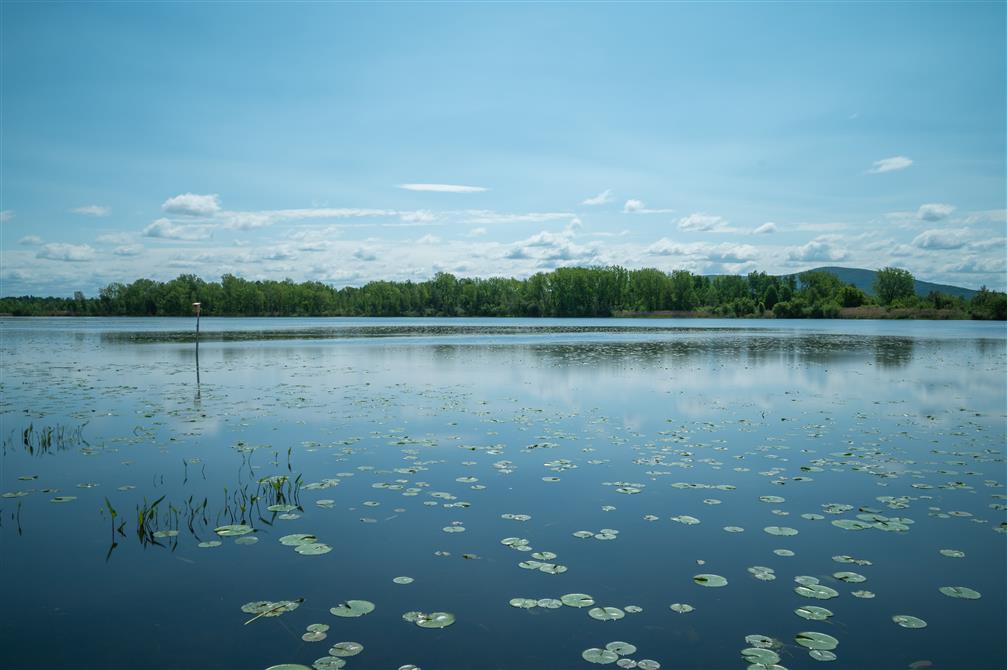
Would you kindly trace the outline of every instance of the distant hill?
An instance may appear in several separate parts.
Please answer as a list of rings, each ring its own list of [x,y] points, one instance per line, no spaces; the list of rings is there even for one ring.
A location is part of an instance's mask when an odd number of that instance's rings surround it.
[[[856,268],[848,268],[827,266],[815,268],[810,271],[831,273],[839,278],[843,283],[852,284],[870,295],[874,295],[873,285],[878,272],[871,270]],[[949,285],[940,284],[917,280],[915,282],[915,291],[918,296],[925,296],[932,291],[970,299],[978,292],[975,290]]]

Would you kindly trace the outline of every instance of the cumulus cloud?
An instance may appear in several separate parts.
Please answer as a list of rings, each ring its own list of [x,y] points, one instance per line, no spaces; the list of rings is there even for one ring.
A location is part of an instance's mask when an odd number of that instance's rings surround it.
[[[872,167],[868,173],[876,174],[902,170],[907,168],[914,163],[910,158],[903,156],[895,156],[893,157],[885,158],[874,162]]]
[[[94,249],[87,245],[78,245],[59,243],[45,244],[37,253],[36,258],[70,262],[85,262],[94,259]]]
[[[645,214],[668,213],[675,211],[672,209],[662,209],[648,208],[642,200],[634,199],[630,199],[625,202],[623,210],[624,213]]]
[[[723,217],[697,212],[681,218],[678,220],[677,225],[680,230],[687,231],[706,231],[711,232],[725,229],[728,223]]]
[[[450,184],[424,183],[407,183],[398,185],[398,188],[413,191],[431,192],[452,193],[470,193],[483,192],[489,190],[486,187]]]
[[[21,238],[18,243],[22,245],[33,246],[41,244],[43,240],[39,237],[34,235],[29,235]]]
[[[526,249],[522,247],[515,247],[505,253],[504,258],[517,260],[518,259],[527,259],[531,257]]]
[[[683,256],[695,259],[703,259],[719,263],[743,263],[759,257],[759,249],[753,245],[725,243],[718,244],[698,243],[679,243],[666,238],[662,238],[643,250],[645,254],[651,256]]]
[[[72,209],[71,212],[74,213],[88,216],[99,217],[104,217],[109,215],[111,211],[110,207],[98,205],[87,205]]]
[[[916,214],[917,218],[924,221],[928,221],[932,222],[944,219],[951,215],[954,211],[955,207],[949,204],[939,203],[928,203],[920,206]]]
[[[801,246],[788,248],[788,256],[789,260],[804,261],[839,261],[848,258],[848,252],[839,246],[840,239],[836,236],[821,236]]]
[[[114,255],[122,257],[130,257],[137,256],[143,253],[144,249],[142,245],[124,245],[115,248],[112,252]]]
[[[947,230],[931,229],[923,232],[918,235],[913,239],[911,244],[917,248],[931,250],[949,250],[963,248],[968,242],[968,235],[966,231],[958,230]]]
[[[190,193],[184,193],[168,199],[162,205],[162,210],[168,213],[190,216],[211,216],[220,211],[219,195],[215,194],[202,195]]]
[[[438,244],[441,242],[441,238],[430,234],[428,234],[421,237],[416,240],[416,244],[421,244],[425,245]]]
[[[377,255],[372,251],[363,247],[361,247],[354,250],[353,257],[359,260],[368,262],[377,260]]]
[[[776,224],[772,222],[766,222],[753,230],[752,233],[756,235],[769,234],[777,232],[778,228]]]
[[[468,237],[477,237],[486,235],[488,231],[485,227],[477,227],[472,229],[468,233]]]
[[[157,220],[143,229],[142,234],[147,237],[166,239],[190,241],[207,239],[210,235],[209,231],[206,226],[178,225],[166,218],[162,218]]]
[[[591,206],[606,204],[613,201],[610,189],[606,189],[595,196],[587,198],[581,202],[581,204]]]

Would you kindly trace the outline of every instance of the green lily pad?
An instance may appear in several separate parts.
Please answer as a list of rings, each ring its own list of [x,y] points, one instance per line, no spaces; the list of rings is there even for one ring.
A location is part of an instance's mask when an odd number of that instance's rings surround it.
[[[599,664],[609,664],[618,660],[619,656],[614,652],[607,649],[594,648],[590,648],[582,651],[582,657],[589,662]]]
[[[395,577],[392,581],[396,584],[404,585],[412,583],[414,580],[413,578],[406,576]]]
[[[914,629],[927,627],[927,622],[915,616],[901,614],[892,616],[892,620],[900,626],[906,628]]]
[[[755,646],[741,650],[742,658],[751,665],[771,667],[781,659],[775,651],[762,646]]]
[[[253,527],[243,524],[233,524],[218,527],[213,530],[217,535],[226,537],[233,536],[240,536],[253,532]]]
[[[776,526],[769,526],[764,528],[764,531],[769,534],[779,536],[790,536],[797,535],[799,531],[793,528]]]
[[[818,584],[811,584],[809,585],[800,585],[794,588],[796,593],[805,597],[820,599],[830,599],[839,596],[838,591],[826,586]]]
[[[526,609],[530,609],[538,606],[538,600],[533,598],[513,598],[508,603],[513,607]]]
[[[454,614],[446,612],[434,612],[427,614],[423,614],[415,621],[416,625],[422,628],[440,629],[452,625],[456,619]]]
[[[961,558],[965,558],[965,552],[959,550],[951,549],[940,549],[939,552],[942,555],[948,557]]]
[[[866,577],[854,572],[842,571],[833,573],[833,577],[839,580],[849,583],[858,583],[866,581]]]
[[[957,586],[943,586],[939,588],[940,592],[948,597],[964,599],[977,599],[981,598],[981,594],[979,592],[967,587]]]
[[[317,642],[323,640],[327,637],[327,633],[323,631],[309,631],[302,634],[301,639],[306,642]]]
[[[829,650],[813,649],[809,651],[809,656],[813,659],[819,661],[833,661],[837,659],[836,654]]]
[[[341,658],[331,656],[327,656],[316,660],[311,666],[316,670],[340,670],[346,665],[346,661]]]
[[[218,540],[209,540],[211,541],[206,541],[198,543],[197,547],[202,548],[213,548],[221,546],[222,542]]]
[[[800,632],[795,637],[795,641],[800,645],[809,649],[828,650],[834,650],[838,645],[838,640],[830,635],[818,632]]]
[[[375,607],[374,603],[364,600],[349,600],[329,609],[333,615],[346,618],[354,618],[366,615],[374,611]]]
[[[710,587],[722,587],[728,585],[728,580],[721,576],[713,574],[698,574],[693,577],[694,582],[700,585]]]
[[[606,649],[615,653],[620,656],[627,656],[636,653],[637,647],[633,644],[621,641],[613,641],[606,644]]]
[[[349,641],[343,641],[335,644],[329,651],[329,655],[336,657],[351,657],[360,653],[364,649],[363,645],[357,642]]]
[[[312,543],[300,544],[294,547],[295,552],[304,555],[320,555],[332,551],[332,547],[323,543],[316,543]]]
[[[834,615],[832,611],[822,607],[814,606],[802,606],[795,609],[795,614],[803,618],[810,620],[824,620]]]
[[[588,615],[597,620],[605,621],[622,619],[625,615],[624,611],[615,607],[596,607],[588,610]]]
[[[694,611],[694,607],[688,604],[682,603],[674,603],[670,605],[670,609],[680,614],[684,613],[688,613]]]
[[[279,542],[284,545],[296,547],[305,544],[309,544],[317,542],[317,537],[312,534],[302,534],[292,534],[283,536],[279,538]]]
[[[306,630],[310,632],[325,632],[329,630],[330,626],[326,624],[318,623],[307,625]]]
[[[58,504],[62,503],[66,503],[71,502],[78,498],[75,496],[54,496],[49,502]]]
[[[590,595],[579,593],[564,594],[560,599],[563,604],[571,607],[580,608],[593,606],[596,603]]]

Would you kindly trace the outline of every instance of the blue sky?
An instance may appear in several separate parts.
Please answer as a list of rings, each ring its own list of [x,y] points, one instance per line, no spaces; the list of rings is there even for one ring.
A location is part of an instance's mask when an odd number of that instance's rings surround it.
[[[523,276],[565,265],[615,264],[707,273],[792,272],[823,265],[906,267],[920,278],[972,287],[1007,288],[1007,92],[1007,17],[1004,3],[358,4],[177,3],[25,4],[2,3],[2,47],[2,184],[2,295],[93,293],[108,282],[193,273],[212,280],[227,272],[250,278],[320,280],[339,286],[377,279],[422,280],[441,270],[467,276]]]

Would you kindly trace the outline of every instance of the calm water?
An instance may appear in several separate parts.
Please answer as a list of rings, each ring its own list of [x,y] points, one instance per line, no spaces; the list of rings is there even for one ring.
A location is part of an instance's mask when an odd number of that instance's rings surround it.
[[[1007,341],[1002,323],[458,319],[204,319],[197,360],[189,319],[2,319],[2,472],[0,506],[3,615],[0,619],[0,668],[262,668],[286,662],[310,666],[340,640],[365,646],[346,668],[591,668],[580,653],[618,639],[638,647],[628,659],[652,659],[665,668],[745,668],[746,635],[768,635],[786,669],[818,667],[794,635],[815,630],[837,638],[833,668],[1007,668],[1003,626],[1007,622],[1005,444]],[[618,620],[596,621],[585,608],[513,607],[513,598],[544,599],[586,593],[600,606],[631,610]],[[298,609],[244,625],[246,602],[299,599]],[[453,613],[457,622],[444,629],[423,629],[401,618],[408,611]],[[303,556],[278,538],[311,533],[333,551]],[[359,618],[336,618],[328,609],[351,598],[372,601],[376,610]],[[823,601],[796,594],[794,577],[812,577],[839,595]],[[805,620],[793,611],[809,604],[833,611],[825,621]],[[330,625],[325,641],[305,642],[300,637],[313,622]],[[217,536],[215,527],[242,523],[255,529],[242,537]],[[982,594],[980,599],[948,598],[942,586],[965,586]],[[902,613],[925,620],[926,628],[901,628],[891,618]],[[727,578],[721,589],[694,583],[700,573]],[[150,519],[138,527],[137,510],[163,496]],[[522,537],[533,550],[522,553],[500,541]],[[772,568],[776,579],[756,579],[753,566]],[[846,530],[832,523],[858,519],[863,530]],[[851,583],[833,576],[845,570],[867,580]],[[797,534],[773,535],[765,527],[793,528]],[[687,614],[670,610],[672,602],[693,606]],[[612,539],[574,536],[583,530]],[[267,482],[280,481],[282,500]]]

